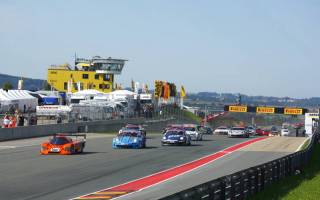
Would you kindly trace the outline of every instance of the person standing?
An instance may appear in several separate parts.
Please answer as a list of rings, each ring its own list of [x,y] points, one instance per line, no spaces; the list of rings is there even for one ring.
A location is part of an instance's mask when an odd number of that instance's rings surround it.
[[[3,128],[8,128],[10,123],[10,119],[7,113],[6,113],[3,120]]]

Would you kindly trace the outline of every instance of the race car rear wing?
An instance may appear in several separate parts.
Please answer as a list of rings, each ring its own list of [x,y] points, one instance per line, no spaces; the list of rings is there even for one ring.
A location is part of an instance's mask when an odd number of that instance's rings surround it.
[[[79,134],[65,133],[57,133],[53,135],[53,137],[60,136],[64,136],[75,137],[76,139],[77,141],[79,137],[82,137],[85,142],[86,140],[86,134]]]

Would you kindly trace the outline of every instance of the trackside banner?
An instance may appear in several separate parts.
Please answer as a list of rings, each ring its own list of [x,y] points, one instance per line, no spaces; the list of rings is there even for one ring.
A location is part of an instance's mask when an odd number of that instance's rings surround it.
[[[224,111],[230,112],[247,113],[245,112],[264,114],[276,114],[295,115],[303,115],[308,112],[308,110],[304,108],[279,107],[257,106],[237,105],[228,105],[224,106]]]

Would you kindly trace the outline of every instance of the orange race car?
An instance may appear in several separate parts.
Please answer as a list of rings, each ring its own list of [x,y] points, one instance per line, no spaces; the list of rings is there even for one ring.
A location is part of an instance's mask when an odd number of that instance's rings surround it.
[[[48,142],[42,143],[40,152],[42,155],[55,154],[68,155],[78,153],[82,153],[84,149],[86,141],[86,135],[84,134],[55,134]]]

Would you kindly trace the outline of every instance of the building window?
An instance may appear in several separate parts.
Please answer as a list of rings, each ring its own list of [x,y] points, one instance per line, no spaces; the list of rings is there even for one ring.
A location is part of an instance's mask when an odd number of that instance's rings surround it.
[[[102,90],[106,89],[110,89],[110,85],[108,84],[99,84],[99,89],[104,89]]]
[[[89,77],[89,75],[87,74],[83,74],[82,77],[84,79],[88,79]]]
[[[103,79],[105,81],[110,81],[110,74],[104,74]]]
[[[98,80],[99,80],[99,74],[95,74],[95,79]]]
[[[68,83],[66,82],[64,82],[64,90],[67,90],[68,88]]]

